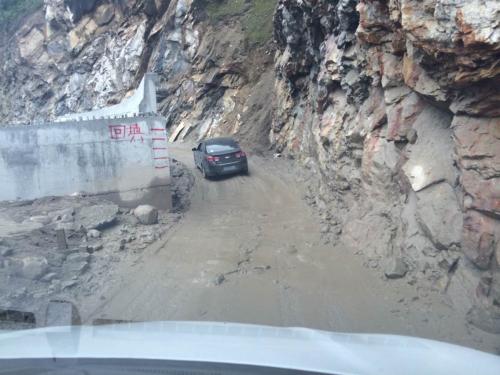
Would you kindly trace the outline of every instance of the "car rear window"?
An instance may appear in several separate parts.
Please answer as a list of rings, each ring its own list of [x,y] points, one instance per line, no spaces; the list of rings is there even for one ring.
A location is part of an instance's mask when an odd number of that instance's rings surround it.
[[[225,152],[232,151],[238,149],[238,145],[236,143],[232,142],[228,142],[226,143],[210,144],[206,146],[207,152],[208,153],[212,153]]]

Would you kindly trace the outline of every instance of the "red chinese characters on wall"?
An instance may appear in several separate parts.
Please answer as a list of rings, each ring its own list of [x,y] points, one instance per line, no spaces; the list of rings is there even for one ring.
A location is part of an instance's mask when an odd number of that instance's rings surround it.
[[[130,142],[134,142],[137,140],[135,139],[140,139],[141,142],[144,142],[143,134],[141,128],[139,124],[133,124],[128,126],[128,136],[130,140]]]
[[[135,142],[137,141],[144,142],[143,133],[141,128],[139,124],[135,123],[136,124],[124,125],[109,125],[110,139],[115,140],[127,140],[131,142]]]
[[[109,128],[110,134],[110,138],[114,140],[123,139],[125,136],[126,130],[126,126],[124,125],[110,125]]]

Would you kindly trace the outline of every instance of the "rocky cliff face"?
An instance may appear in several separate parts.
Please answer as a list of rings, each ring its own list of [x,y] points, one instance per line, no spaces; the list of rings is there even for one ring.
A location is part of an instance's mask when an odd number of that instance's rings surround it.
[[[275,7],[275,0],[240,1],[170,0],[142,0],[92,1],[46,0],[43,10],[29,18],[7,46],[4,58],[0,58],[0,114],[4,123],[45,121],[68,113],[84,111],[116,103],[129,94],[137,86],[146,70],[159,74],[159,99],[161,111],[166,117],[174,139],[182,139],[188,135],[198,138],[218,133],[239,133],[241,137],[264,148],[268,147],[268,130],[271,119],[271,103],[267,97],[273,89],[272,15]]]
[[[98,0],[92,1],[46,0],[43,10],[30,17],[5,48],[0,61],[0,113],[4,122],[35,121],[112,104],[122,99],[137,85],[146,70],[159,73],[159,104],[168,124],[172,140],[195,139],[218,134],[235,134],[246,144],[262,151],[271,146],[276,152],[297,160],[304,168],[311,190],[305,198],[316,206],[334,240],[366,255],[368,266],[379,269],[383,278],[405,277],[409,284],[422,283],[447,293],[470,321],[486,330],[500,332],[500,65],[500,4],[493,0],[231,0]]]
[[[450,294],[457,305],[468,311],[468,318],[485,329],[500,332],[499,266],[500,262],[500,226],[499,220],[500,189],[500,101],[498,56],[500,51],[499,3],[494,1],[428,0],[300,1],[280,0],[275,15],[275,38],[278,44],[276,63],[276,103],[271,135],[273,146],[305,163],[314,174],[322,176],[321,182],[309,196],[323,213],[326,222],[333,226],[342,241],[354,249],[361,249],[370,259],[369,265],[385,267],[386,276],[402,276],[406,271],[409,284],[424,279],[433,287]]]
[[[136,5],[126,3],[97,5],[96,1],[78,2],[46,0],[44,9],[29,18],[7,46],[3,48],[5,54],[1,65],[0,84],[0,112],[5,122],[43,121],[70,112],[75,112],[117,101],[131,88],[138,79],[142,56],[146,48],[145,36],[148,24],[145,14],[139,12]]]

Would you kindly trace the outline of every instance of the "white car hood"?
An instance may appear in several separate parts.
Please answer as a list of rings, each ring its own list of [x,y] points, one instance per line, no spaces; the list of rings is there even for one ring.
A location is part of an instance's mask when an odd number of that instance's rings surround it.
[[[187,361],[253,365],[336,374],[465,374],[500,375],[500,357],[459,346],[418,338],[388,335],[334,333],[300,328],[282,328],[252,325],[198,322],[148,322],[100,326],[54,327],[20,331],[0,332],[0,359],[49,358],[84,358],[145,359]]]

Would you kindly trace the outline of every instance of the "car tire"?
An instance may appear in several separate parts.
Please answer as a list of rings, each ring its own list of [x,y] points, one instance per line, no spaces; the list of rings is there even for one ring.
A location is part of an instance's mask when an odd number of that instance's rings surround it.
[[[201,171],[204,178],[205,179],[207,179],[208,181],[209,177],[208,174],[207,174],[205,169],[202,165],[201,167]]]

